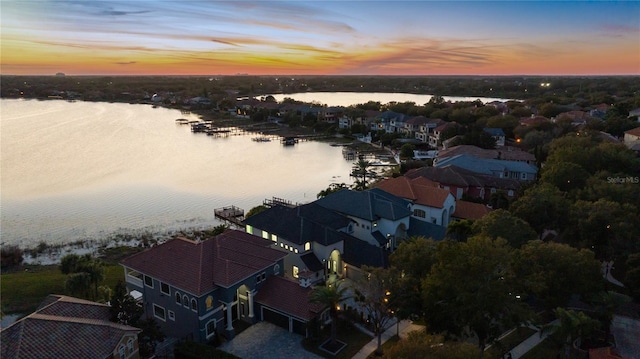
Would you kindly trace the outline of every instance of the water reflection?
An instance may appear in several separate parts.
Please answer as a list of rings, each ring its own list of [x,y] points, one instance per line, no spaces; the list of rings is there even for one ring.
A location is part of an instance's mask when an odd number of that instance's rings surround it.
[[[188,126],[176,125],[175,118],[198,119],[193,115],[184,115],[177,111],[141,105],[54,101],[1,100],[1,172],[2,237],[4,242],[31,245],[39,241],[62,242],[106,234],[121,228],[158,230],[215,224],[213,209],[234,204],[247,210],[273,195],[300,203],[314,200],[317,193],[333,182],[349,182],[351,164],[342,158],[340,148],[317,142],[303,142],[291,147],[281,146],[278,141],[266,142],[251,141],[251,136],[233,136],[215,139],[203,134],[192,134]]]

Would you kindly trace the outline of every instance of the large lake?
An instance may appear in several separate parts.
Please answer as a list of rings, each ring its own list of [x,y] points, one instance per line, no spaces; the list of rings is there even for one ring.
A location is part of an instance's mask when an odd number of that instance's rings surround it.
[[[274,98],[279,102],[288,97],[298,101],[309,103],[314,102],[331,106],[347,106],[365,103],[369,101],[379,102],[382,104],[386,104],[390,102],[413,102],[417,105],[424,105],[434,96],[425,94],[395,93],[348,92],[306,92],[304,93],[280,94],[273,94]],[[484,103],[495,101],[508,101],[508,99],[481,97],[463,97],[443,96],[443,100],[452,102],[463,101],[474,101],[479,99]]]
[[[178,111],[142,105],[58,101],[14,100],[2,99],[0,103],[1,168],[1,241],[6,244],[19,244],[24,247],[32,246],[42,241],[49,243],[64,243],[84,239],[101,239],[115,232],[130,231],[150,231],[155,233],[188,228],[199,228],[219,224],[214,215],[214,208],[235,205],[247,210],[274,196],[302,203],[315,200],[317,193],[334,182],[351,182],[349,175],[352,164],[342,158],[341,148],[318,142],[302,142],[292,146],[282,146],[278,141],[254,142],[251,135],[217,138],[191,133],[189,126],[175,124],[177,118],[198,119],[196,115],[185,115]]]

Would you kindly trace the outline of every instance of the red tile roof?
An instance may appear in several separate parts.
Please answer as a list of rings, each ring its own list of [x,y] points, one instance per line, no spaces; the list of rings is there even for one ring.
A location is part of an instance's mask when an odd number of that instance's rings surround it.
[[[324,309],[323,305],[309,302],[309,296],[311,292],[311,288],[306,288],[302,287],[296,282],[280,276],[270,276],[255,297],[256,302],[286,313],[301,319],[308,320],[312,319]]]
[[[140,330],[136,328],[111,322],[107,305],[64,296],[50,295],[43,303],[36,312],[21,319],[0,331],[0,340],[2,344],[0,352],[0,357],[5,358],[109,358],[117,350],[118,343],[128,336],[135,340]]]
[[[272,265],[288,254],[270,247],[272,242],[247,233],[235,230],[229,230],[211,239],[200,241],[194,241],[183,238],[176,238],[142,252],[133,255],[123,260],[122,265],[165,282],[195,295],[202,295],[214,289],[218,286],[228,287]]]
[[[636,128],[626,131],[625,130],[625,134],[630,134],[628,135],[636,136],[640,137],[640,127],[636,127]]]
[[[444,189],[438,188],[434,182],[424,177],[419,177],[412,179],[402,176],[396,178],[386,179],[378,183],[375,187],[402,198],[410,200],[417,204],[423,205],[435,208],[443,208],[447,197],[451,195],[449,191]]]
[[[469,219],[476,220],[481,218],[490,212],[490,209],[485,205],[477,203],[461,200],[456,201],[456,208],[452,216],[456,218],[465,219]]]

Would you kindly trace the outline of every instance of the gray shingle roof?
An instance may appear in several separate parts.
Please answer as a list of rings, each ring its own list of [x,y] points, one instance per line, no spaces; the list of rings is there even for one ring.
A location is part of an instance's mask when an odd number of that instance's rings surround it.
[[[346,215],[371,221],[383,218],[393,220],[400,219],[411,215],[411,211],[408,207],[410,202],[379,189],[372,189],[365,191],[355,191],[344,189],[320,199],[315,202],[319,205]]]
[[[277,205],[248,218],[243,223],[265,231],[275,234],[280,238],[284,239],[290,242],[302,245],[307,242],[316,242],[326,246],[343,240],[345,234],[338,231],[348,226],[351,220],[329,209],[323,207],[314,202],[291,208],[291,207]]]

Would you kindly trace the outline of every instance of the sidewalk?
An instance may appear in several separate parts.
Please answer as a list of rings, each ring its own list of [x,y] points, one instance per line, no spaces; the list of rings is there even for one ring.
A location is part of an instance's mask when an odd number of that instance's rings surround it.
[[[414,324],[408,320],[402,320],[399,324],[399,329],[398,324],[394,324],[389,327],[386,331],[382,333],[381,339],[382,345],[398,332],[400,337],[405,339],[409,332],[422,329],[425,327]],[[357,353],[351,359],[365,359],[375,351],[377,347],[378,339],[376,335],[372,340],[368,343]]]
[[[535,333],[515,347],[510,351],[513,359],[518,359],[524,355],[529,351],[536,346],[552,333],[552,331],[548,331],[542,335],[540,333],[540,329]],[[550,324],[558,322],[557,318],[556,320],[550,323]]]

